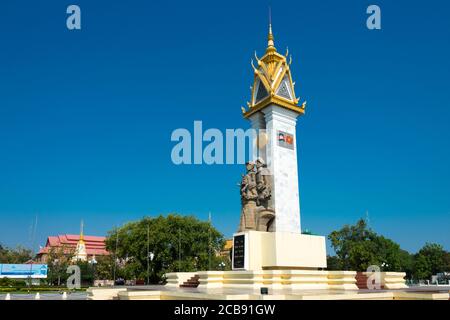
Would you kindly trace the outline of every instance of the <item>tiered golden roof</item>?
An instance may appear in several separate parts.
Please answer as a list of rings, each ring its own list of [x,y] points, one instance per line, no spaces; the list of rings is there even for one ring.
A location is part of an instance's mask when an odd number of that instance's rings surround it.
[[[292,61],[291,56],[288,64],[287,59],[289,54],[288,49],[285,55],[279,54],[274,45],[274,37],[272,31],[272,25],[269,23],[268,46],[263,57],[258,58],[255,51],[255,56],[257,63],[257,67],[254,66],[253,59],[251,64],[254,70],[254,82],[252,88],[251,101],[247,102],[248,110],[242,107],[242,111],[245,118],[247,118],[256,112],[261,110],[272,103],[296,112],[304,115],[306,102],[299,106],[299,98],[296,97],[294,89],[295,84],[292,80],[290,68]]]

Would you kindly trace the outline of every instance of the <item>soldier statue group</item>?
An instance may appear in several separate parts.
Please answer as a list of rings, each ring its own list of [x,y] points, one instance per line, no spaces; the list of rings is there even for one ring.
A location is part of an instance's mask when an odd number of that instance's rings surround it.
[[[246,162],[246,167],[247,173],[242,176],[240,187],[241,200],[242,204],[240,225],[238,232],[248,230],[265,231],[269,231],[274,219],[274,210],[270,208],[271,188],[270,173],[263,159],[258,158],[255,163],[251,162]]]

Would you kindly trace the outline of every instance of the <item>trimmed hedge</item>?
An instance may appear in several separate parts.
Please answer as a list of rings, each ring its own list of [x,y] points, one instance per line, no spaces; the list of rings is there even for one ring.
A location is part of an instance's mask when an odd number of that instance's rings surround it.
[[[9,278],[0,278],[0,287],[16,287],[27,286],[27,285],[26,281],[22,280],[18,280]]]

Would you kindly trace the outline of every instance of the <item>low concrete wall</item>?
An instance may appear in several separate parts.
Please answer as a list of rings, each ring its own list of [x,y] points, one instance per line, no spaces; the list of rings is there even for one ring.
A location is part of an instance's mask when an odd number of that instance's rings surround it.
[[[338,290],[358,290],[358,288],[356,284],[356,272],[354,271],[326,271],[328,276],[328,287],[329,289]]]
[[[229,295],[212,296],[206,292],[193,295],[189,292],[179,291],[163,291],[168,287],[177,287],[195,275],[199,276],[199,289],[220,288],[239,288],[254,289],[256,294],[262,286],[272,289],[305,290],[326,290],[346,291],[350,294],[358,294],[356,282],[356,271],[330,271],[308,270],[259,270],[257,271],[210,271],[192,272],[170,273],[166,274],[167,284],[161,287],[161,291],[141,290],[135,290],[122,287],[92,287],[87,290],[89,300],[105,300],[120,299],[129,300],[188,299],[192,298],[199,299],[234,299],[239,297],[235,294]],[[393,299],[445,299],[448,295],[424,293],[400,292],[391,293],[391,296],[378,294],[354,296],[360,299],[378,299],[382,298]],[[405,273],[397,272],[381,272],[380,277],[382,288],[387,290],[408,288],[405,283]],[[355,297],[346,295],[344,296],[333,296],[333,299],[351,299]],[[245,296],[239,296],[243,299],[252,299],[249,294]],[[309,295],[307,299],[314,299],[315,295]],[[321,299],[327,299],[322,294]]]
[[[380,272],[380,283],[381,289],[404,289],[409,287],[406,285],[406,281],[404,278],[406,277],[406,273],[402,272]],[[367,280],[374,274],[370,272],[357,272],[357,284],[360,289],[367,289]]]
[[[402,272],[381,272],[381,282],[382,286],[386,289],[400,289],[409,288],[406,284],[406,280],[404,278],[406,277],[406,273]]]
[[[394,300],[447,300],[447,302],[450,298],[450,294],[448,293],[429,293],[425,292],[421,293],[417,292],[404,292],[400,291],[394,293]]]
[[[356,272],[350,271],[329,271],[307,270],[261,270],[257,271],[203,271],[198,273],[200,283],[199,288],[251,288],[258,289],[261,287],[267,287],[275,289],[323,289],[346,290],[357,290],[356,281]]]
[[[255,271],[205,271],[185,273],[173,273],[167,274],[168,286],[177,286],[196,274],[199,276],[200,288],[254,288],[256,289],[262,286],[273,288],[288,289],[321,289],[344,290],[358,290],[357,283],[357,273],[353,271],[330,271],[308,270],[257,270]],[[380,272],[381,287],[384,289],[404,289],[409,287],[405,283],[405,278],[406,274],[402,272]],[[371,275],[365,272],[360,273],[366,277]]]
[[[316,292],[310,290],[283,294],[276,294],[262,295],[258,293],[249,293],[239,294],[239,293],[207,291],[201,292],[194,292],[181,290],[173,291],[163,291],[164,285],[161,291],[149,290],[121,291],[117,293],[117,298],[121,300],[219,300],[449,300],[449,293],[416,292],[394,291],[365,292],[361,293],[357,291],[350,291],[338,292],[319,290]],[[118,292],[110,288],[111,293],[107,295],[96,296],[94,300],[103,300],[107,296],[112,296],[112,291]]]
[[[118,293],[118,299],[121,300],[161,300],[161,291],[156,291],[141,290],[137,291],[123,291]]]
[[[113,300],[118,298],[118,296],[119,292],[123,292],[127,291],[127,288],[105,287],[91,287],[86,290],[88,296],[86,297],[90,300]]]

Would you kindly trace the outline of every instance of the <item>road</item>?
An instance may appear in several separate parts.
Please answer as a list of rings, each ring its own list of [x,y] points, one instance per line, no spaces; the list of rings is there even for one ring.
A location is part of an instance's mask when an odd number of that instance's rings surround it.
[[[13,300],[35,300],[36,298],[36,293],[26,294],[12,293],[14,294],[10,294],[10,299]],[[63,300],[63,295],[59,293],[40,293],[40,300]],[[67,296],[67,300],[87,300],[87,294],[84,292],[76,292],[74,293],[68,293]],[[0,294],[0,300],[5,300],[7,296],[7,294]]]

